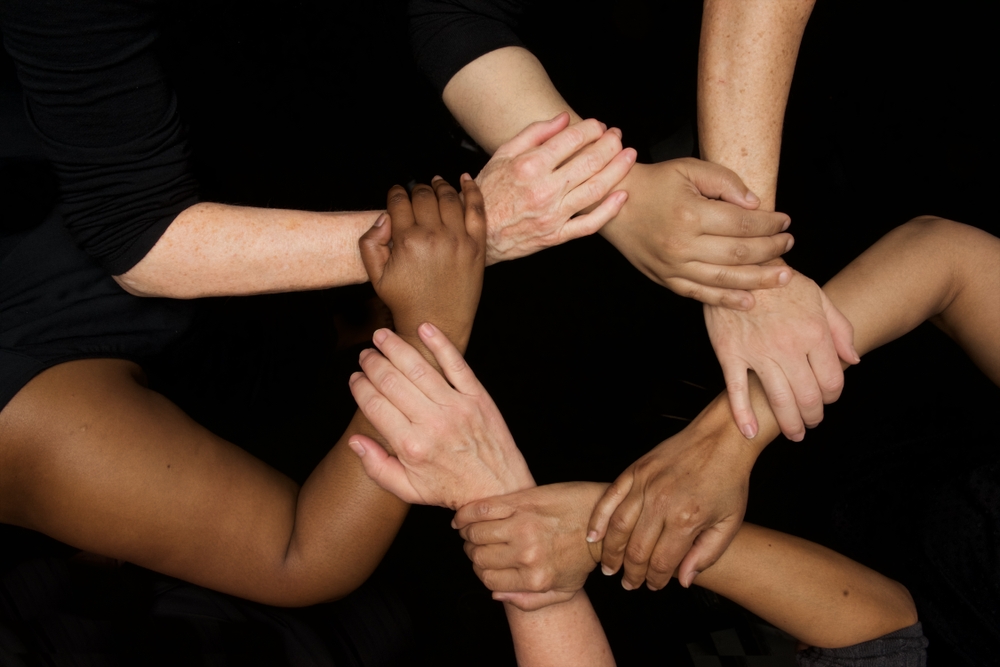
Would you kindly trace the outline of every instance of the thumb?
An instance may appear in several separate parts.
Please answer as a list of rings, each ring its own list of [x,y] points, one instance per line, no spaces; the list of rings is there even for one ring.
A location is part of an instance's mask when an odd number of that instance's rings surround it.
[[[746,209],[756,209],[760,203],[759,198],[747,187],[736,173],[725,167],[707,162],[693,160],[687,163],[687,176],[703,196],[712,199],[719,199],[742,207]]]
[[[397,458],[390,456],[382,446],[371,438],[360,434],[351,436],[347,445],[360,457],[361,462],[368,477],[383,489],[395,495],[405,502],[413,504],[423,504],[422,500],[408,480],[405,470]]]
[[[363,264],[371,282],[374,284],[379,282],[383,275],[385,267],[390,257],[389,243],[391,239],[391,220],[388,213],[384,212],[378,216],[371,228],[363,234],[359,241],[359,248]]]
[[[824,293],[822,297],[823,308],[829,325],[834,345],[839,357],[844,361],[850,364],[858,364],[861,359],[854,345],[854,332],[852,324],[836,307]]]
[[[540,146],[546,141],[557,134],[568,126],[570,117],[568,112],[562,112],[552,119],[545,121],[538,121],[530,124],[514,137],[499,147],[494,154],[495,157],[511,157],[519,155],[533,148]]]
[[[494,497],[471,502],[461,507],[456,514],[451,524],[453,528],[460,530],[471,524],[491,520],[500,520],[508,518],[514,513],[514,508],[499,497]]]
[[[683,559],[677,571],[677,577],[682,586],[687,588],[693,583],[697,575],[715,563],[725,551],[734,537],[736,531],[721,527],[718,524],[700,534],[695,540],[691,548]],[[736,522],[735,527],[739,528],[739,522]]]

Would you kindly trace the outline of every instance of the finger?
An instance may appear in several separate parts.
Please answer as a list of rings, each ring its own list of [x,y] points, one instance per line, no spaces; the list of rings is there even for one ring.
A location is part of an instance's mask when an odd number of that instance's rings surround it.
[[[734,290],[750,290],[782,287],[790,281],[792,273],[788,266],[761,266],[751,265],[739,266],[692,261],[684,264],[677,276],[705,286]]]
[[[516,592],[512,593],[496,592],[492,596],[494,600],[506,602],[513,605],[523,611],[535,611],[550,605],[568,601],[576,594],[572,592],[557,591],[553,590],[542,593],[532,593]]]
[[[602,541],[606,536],[611,517],[623,500],[628,496],[634,482],[634,478],[631,468],[623,472],[607,489],[594,508],[588,524],[587,542],[594,543]]]
[[[575,187],[563,199],[563,209],[566,213],[574,214],[589,207],[605,198],[607,194],[623,180],[636,161],[637,153],[633,148],[626,148],[615,155],[611,161],[601,170]]]
[[[732,170],[719,165],[691,158],[683,160],[681,163],[689,179],[696,186],[703,196],[713,199],[720,199],[747,209],[754,209],[759,206],[760,200],[742,181]]]
[[[608,522],[607,533],[603,542],[602,571],[606,576],[618,571],[624,562],[626,548],[632,533],[641,515],[644,501],[643,494],[634,485],[631,491],[612,514]]]
[[[356,373],[351,376],[349,383],[351,392],[361,411],[376,429],[380,433],[391,443],[399,441],[411,428],[411,422],[407,417],[379,392],[364,373]]]
[[[858,364],[861,359],[854,345],[854,330],[852,324],[836,307],[823,292],[821,296],[823,308],[827,318],[836,351],[839,357],[849,364]]]
[[[561,166],[556,171],[557,176],[570,188],[575,188],[601,173],[623,149],[620,130],[611,129],[606,131],[595,141],[573,155]],[[582,207],[573,210],[574,212],[597,201],[607,194],[610,190],[622,178],[607,184],[605,191]]]
[[[417,421],[435,407],[434,403],[407,379],[382,355],[372,350],[363,350],[359,357],[359,362],[364,374],[364,381],[372,385],[379,398],[385,400],[409,422]]]
[[[753,369],[759,377],[764,388],[771,409],[785,437],[795,442],[800,442],[804,438],[805,430],[794,394],[782,369],[775,364],[771,363]]]
[[[373,333],[373,342],[391,364],[417,389],[430,400],[440,404],[445,403],[455,392],[442,375],[412,346],[392,331],[382,328]],[[426,409],[426,404],[418,403],[413,409]]]
[[[431,323],[425,323],[418,327],[418,334],[421,340],[433,354],[447,379],[455,389],[464,394],[471,395],[478,395],[486,392],[458,350],[441,330]]]
[[[560,228],[558,244],[593,234],[597,232],[618,214],[628,198],[628,193],[624,191],[618,191],[607,197],[598,207],[586,214],[571,218]]]
[[[699,200],[700,204],[697,208],[701,225],[701,233],[715,236],[748,238],[757,237],[768,237],[780,234],[790,226],[790,219],[785,213],[766,211],[748,210],[728,202],[711,200]]]
[[[410,195],[415,223],[419,226],[431,228],[436,228],[443,225],[437,197],[433,188],[425,184],[418,184],[413,187]]]
[[[485,209],[484,198],[478,185],[468,174],[463,174],[461,184],[465,208],[465,228],[470,237],[476,240],[480,247],[485,247],[487,227],[487,219]]]
[[[740,519],[729,522],[717,524],[699,534],[691,548],[683,558],[677,569],[677,577],[682,586],[686,588],[690,586],[698,575],[713,564],[720,558],[734,538],[742,522]]]
[[[797,357],[790,360],[792,363],[782,368],[794,395],[796,404],[803,422],[807,428],[814,428],[823,420],[823,396],[813,370],[809,363],[808,357]],[[831,343],[829,347],[831,356],[833,353]]]
[[[449,183],[439,176],[435,176],[432,180],[431,186],[436,196],[441,220],[444,226],[450,229],[465,232],[464,208],[457,192]]]
[[[745,238],[736,236],[700,235],[692,243],[689,254],[698,261],[713,265],[740,266],[760,264],[776,259],[794,246],[794,239],[789,233],[781,233],[776,235]],[[787,274],[786,284],[791,276],[791,269],[785,266],[767,267],[783,271]]]
[[[462,530],[468,526],[479,522],[496,521],[508,518],[516,511],[513,506],[503,501],[501,497],[494,497],[470,502],[459,509],[452,522],[452,527]],[[468,539],[465,533],[462,533],[463,538]]]
[[[759,428],[750,397],[748,376],[747,372],[748,368],[747,364],[738,358],[731,359],[719,360],[724,376],[731,410],[734,420],[742,434],[748,439],[754,438],[758,432]]]
[[[519,155],[533,148],[538,147],[567,127],[570,121],[570,116],[568,112],[563,112],[548,120],[531,123],[513,138],[498,148],[494,155],[496,157],[507,157]]]
[[[690,298],[711,306],[718,306],[735,310],[746,311],[753,307],[755,300],[752,294],[747,291],[726,289],[704,285],[682,277],[672,277],[663,281],[663,285],[680,296]]]
[[[518,568],[520,565],[519,550],[508,544],[477,545],[466,541],[464,548],[467,555],[477,568],[481,570],[500,570]],[[522,583],[517,590],[527,590]]]
[[[365,472],[377,485],[406,502],[413,504],[422,502],[420,497],[410,483],[406,475],[405,470],[397,458],[390,456],[381,445],[369,437],[358,434],[351,437],[348,443],[349,447],[359,456]]]
[[[382,212],[377,218],[371,228],[365,232],[359,240],[359,247],[363,263],[370,280],[374,284],[378,283],[382,277],[391,253],[388,244],[391,239],[392,227],[387,214]]]
[[[625,550],[623,561],[624,572],[621,585],[627,590],[633,590],[641,586],[646,577],[650,557],[664,530],[663,520],[659,515],[644,511],[641,515],[630,535]]]
[[[541,148],[547,156],[552,168],[556,168],[586,146],[596,141],[603,136],[607,128],[603,123],[594,119],[587,119],[566,128],[545,142]],[[599,168],[594,168],[593,173],[597,172]]]
[[[498,519],[468,524],[459,531],[460,536],[467,541],[479,545],[505,543],[510,542],[515,536],[516,528],[511,521],[507,521],[503,519]]]
[[[497,570],[484,570],[473,565],[473,570],[486,587],[491,591],[512,592],[521,592],[525,591],[536,592],[531,589],[525,587],[525,578],[518,569],[512,568]]]
[[[406,230],[414,224],[414,216],[409,197],[405,189],[401,186],[395,185],[390,190],[387,197],[387,212],[392,221],[392,227],[393,237],[397,236]]]

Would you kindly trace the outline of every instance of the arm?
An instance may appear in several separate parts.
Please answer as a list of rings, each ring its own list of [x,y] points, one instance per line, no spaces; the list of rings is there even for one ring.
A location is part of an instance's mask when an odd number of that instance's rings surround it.
[[[897,338],[928,319],[947,332],[994,382],[1000,384],[1000,351],[995,334],[1000,324],[1000,304],[995,297],[1000,291],[1000,240],[978,229],[939,218],[918,218],[892,231],[841,271],[823,289],[853,323],[859,352],[863,354]],[[648,565],[635,561],[649,556],[648,566],[654,570],[654,587],[663,583],[664,570],[679,561],[657,562],[654,546],[662,552],[657,530],[642,534],[633,532],[639,521],[656,523],[666,520],[664,535],[675,533],[665,544],[678,541],[687,545],[696,534],[692,548],[679,564],[679,580],[685,586],[721,555],[734,532],[729,528],[705,530],[699,521],[692,526],[688,515],[662,512],[676,502],[677,494],[668,490],[644,499],[634,491],[636,480],[652,485],[655,474],[636,463],[613,484],[595,510],[590,526],[593,541],[605,539],[603,565],[612,573],[625,561],[626,577],[636,587],[642,579],[630,569],[642,572]],[[753,459],[781,432],[759,380],[751,376],[750,400],[760,419],[760,433],[751,441],[742,436],[734,423],[720,419],[727,406],[727,395],[720,395],[685,431],[695,428],[697,423],[714,424],[706,446],[713,451],[720,439],[736,449],[743,447]],[[747,482],[750,470],[737,465],[728,485]],[[634,502],[619,513],[617,507],[631,493]],[[684,475],[686,469],[702,474],[689,464],[669,474]],[[717,505],[718,491],[708,506],[708,514]],[[647,463],[645,468],[660,469]],[[610,525],[609,539],[604,537]],[[661,453],[669,456],[670,448]]]
[[[381,433],[385,433],[398,458],[390,457],[383,448],[363,437],[352,438],[352,445],[373,481],[407,501],[457,508],[475,499],[534,487],[534,481],[494,403],[450,341],[435,327],[426,323],[419,328],[419,336],[444,371],[444,378],[404,340],[388,332],[376,343],[385,356],[372,352],[361,362],[366,373],[353,376],[351,388],[357,402]],[[603,631],[585,593],[580,592],[561,602],[533,612],[526,612],[505,604],[519,666],[615,664]],[[465,428],[456,431],[447,427],[457,418]]]
[[[585,534],[592,548],[604,547],[593,556],[609,575],[625,565],[624,586],[632,590],[645,580],[652,589],[665,585],[680,562],[676,575],[685,587],[722,555],[740,524],[750,470],[760,451],[780,433],[760,383],[751,376],[751,401],[761,417],[761,433],[752,440],[745,439],[729,417],[727,394],[719,395],[685,430],[660,445],[628,469],[610,486],[581,483],[548,486],[473,503],[460,509],[455,522],[470,543],[465,546],[482,580],[502,598],[529,609],[579,589],[594,565],[581,543]],[[1000,348],[994,335],[1000,325],[1000,260],[1000,240],[975,228],[936,218],[919,218],[893,231],[845,268],[824,288],[857,326],[858,346],[864,353],[892,340],[929,318],[953,337],[993,381],[1000,384]],[[595,506],[589,526],[573,514],[574,508]],[[546,593],[546,598],[524,596],[523,592]]]
[[[648,277],[683,295],[739,308],[749,308],[753,301],[748,289],[778,286],[788,281],[781,268],[746,266],[779,256],[791,246],[791,236],[783,232],[789,221],[787,216],[755,210],[759,201],[731,171],[693,160],[680,160],[654,165],[634,165],[619,186],[630,197],[618,215],[601,229],[601,233]],[[462,67],[445,85],[442,98],[455,117],[488,153],[529,123],[568,111],[574,124],[581,119],[560,96],[538,59],[523,47],[511,46],[488,52]]]

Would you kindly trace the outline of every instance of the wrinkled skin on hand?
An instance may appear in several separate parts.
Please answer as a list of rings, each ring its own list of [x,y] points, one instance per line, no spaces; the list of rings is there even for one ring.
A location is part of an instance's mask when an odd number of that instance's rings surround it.
[[[350,388],[362,412],[386,439],[397,455],[393,457],[375,441],[362,435],[352,436],[348,444],[360,457],[366,472],[373,481],[406,502],[447,507],[455,510],[476,499],[503,494],[534,486],[534,481],[497,407],[456,348],[441,331],[428,322],[417,329],[421,340],[443,370],[444,377],[406,341],[385,329],[376,332],[373,339],[382,354],[368,349],[362,353],[360,361],[363,372],[352,375]]]
[[[519,258],[567,241],[594,233],[618,213],[627,198],[627,192],[614,190],[636,161],[635,149],[622,148],[620,129],[607,129],[604,124],[592,119],[568,127],[569,115],[564,113],[549,121],[533,123],[511,140],[501,146],[476,178],[485,198],[488,223],[487,264]],[[592,206],[596,208],[582,215],[577,214]]]
[[[772,410],[784,434],[793,441],[802,441],[806,427],[815,427],[823,419],[823,405],[837,401],[843,388],[844,376],[840,359],[852,364],[861,361],[853,345],[853,327],[830,301],[816,283],[789,267],[784,267],[793,273],[791,281],[780,290],[764,290],[755,294],[757,300],[754,308],[746,312],[737,312],[724,308],[705,306],[705,317],[709,335],[725,376],[733,417],[745,437],[754,437],[759,429],[750,401],[747,369],[754,370],[763,384]]]
[[[589,574],[598,564],[586,539],[588,522],[593,508],[608,485],[603,483],[570,482],[532,488],[503,496],[475,501],[461,508],[452,522],[466,541],[465,550],[473,563],[474,570],[496,599],[509,602],[526,612],[569,599],[582,588]]]
[[[481,293],[486,249],[486,220],[483,199],[474,181],[465,176],[462,181],[464,204],[454,189],[442,179],[436,177],[432,186],[418,185],[413,188],[412,199],[401,186],[394,186],[388,193],[386,214],[359,241],[363,262],[377,294],[391,311],[397,332],[413,344],[420,345],[416,332],[422,322],[432,322],[441,329],[463,350],[467,344]]]
[[[612,575],[624,565],[623,586],[630,591],[646,581],[649,588],[657,590],[665,586],[676,570],[682,585],[688,586],[696,575],[719,558],[738,531],[746,508],[750,472],[757,455],[724,414],[725,419],[706,424],[700,417],[680,433],[666,440],[626,469],[608,489],[596,507],[590,521],[588,539],[595,542],[603,539],[602,572]]]
[[[734,172],[721,166],[691,158],[686,158],[650,165],[636,165],[621,185],[629,191],[629,198],[619,215],[602,229],[602,234],[637,268],[653,281],[681,295],[706,303],[744,310],[752,307],[755,297],[747,290],[779,287],[791,278],[786,268],[757,265],[778,257],[792,247],[792,236],[784,231],[791,222],[786,214],[756,210],[760,203]]]

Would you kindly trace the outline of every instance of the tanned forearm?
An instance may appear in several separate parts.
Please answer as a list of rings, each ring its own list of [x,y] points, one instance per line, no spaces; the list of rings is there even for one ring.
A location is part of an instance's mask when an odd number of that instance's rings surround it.
[[[114,278],[125,290],[138,296],[165,297],[182,299],[228,295],[243,295],[320,289],[365,282],[367,278],[358,249],[358,240],[373,224],[380,211],[323,213],[289,210],[253,208],[210,203],[199,203],[183,211],[173,222],[146,256],[129,271]]]
[[[727,0],[705,0],[703,14],[698,77],[698,122],[701,157],[734,170],[760,199],[762,208],[774,210],[783,120],[801,39],[815,0],[751,0],[743,2],[731,2]]]

